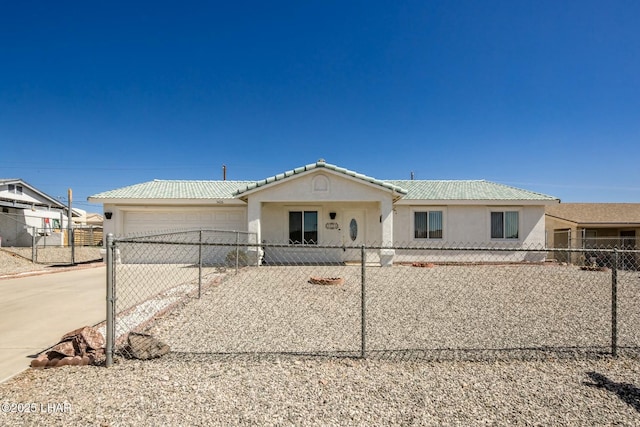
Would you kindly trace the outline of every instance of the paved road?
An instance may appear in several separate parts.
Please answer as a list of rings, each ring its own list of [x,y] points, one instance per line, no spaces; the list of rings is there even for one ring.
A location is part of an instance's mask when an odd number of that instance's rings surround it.
[[[0,280],[0,383],[29,367],[31,360],[29,356],[40,352],[57,343],[64,334],[80,327],[95,325],[105,319],[106,305],[105,266],[18,278]]]

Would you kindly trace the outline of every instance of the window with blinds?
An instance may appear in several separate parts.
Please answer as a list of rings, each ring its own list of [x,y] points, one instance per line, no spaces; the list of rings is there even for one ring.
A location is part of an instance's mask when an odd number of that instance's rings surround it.
[[[491,212],[491,239],[519,239],[519,212],[515,211],[505,211],[503,212]]]
[[[423,212],[414,212],[414,238],[419,239],[443,239],[443,211],[425,211]]]

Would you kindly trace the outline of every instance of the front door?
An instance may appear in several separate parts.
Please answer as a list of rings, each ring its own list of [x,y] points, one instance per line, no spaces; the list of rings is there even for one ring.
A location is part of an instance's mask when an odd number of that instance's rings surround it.
[[[343,261],[361,261],[361,251],[359,247],[364,244],[366,240],[365,235],[365,210],[353,210],[348,210],[344,212],[344,220],[341,225],[342,241],[346,249],[343,254]],[[358,247],[357,249],[352,247]]]

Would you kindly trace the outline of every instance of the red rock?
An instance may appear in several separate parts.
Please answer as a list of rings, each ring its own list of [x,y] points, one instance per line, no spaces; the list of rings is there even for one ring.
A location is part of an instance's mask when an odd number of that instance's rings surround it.
[[[32,360],[30,366],[33,368],[44,368],[47,364],[49,361],[48,357],[44,354],[39,356],[36,359]]]
[[[53,359],[49,359],[49,360],[47,363],[46,367],[55,367],[60,362],[61,358],[51,358]]]
[[[69,365],[70,361],[71,361],[72,357],[65,357],[61,359],[56,363],[55,367],[60,367]]]

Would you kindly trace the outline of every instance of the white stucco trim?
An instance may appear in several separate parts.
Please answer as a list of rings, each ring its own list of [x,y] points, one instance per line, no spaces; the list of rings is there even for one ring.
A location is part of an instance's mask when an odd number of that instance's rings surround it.
[[[133,206],[137,207],[142,206],[221,206],[245,206],[248,204],[245,201],[238,199],[231,198],[227,199],[158,199],[128,199],[124,200],[120,199],[101,199],[89,198],[88,201],[92,203],[100,203],[104,205]]]
[[[409,205],[413,206],[434,205],[447,205],[454,206],[458,205],[471,206],[542,206],[557,204],[557,200],[550,201],[538,200],[449,200],[445,199],[439,200],[401,199],[393,203],[398,206],[404,206]]]

